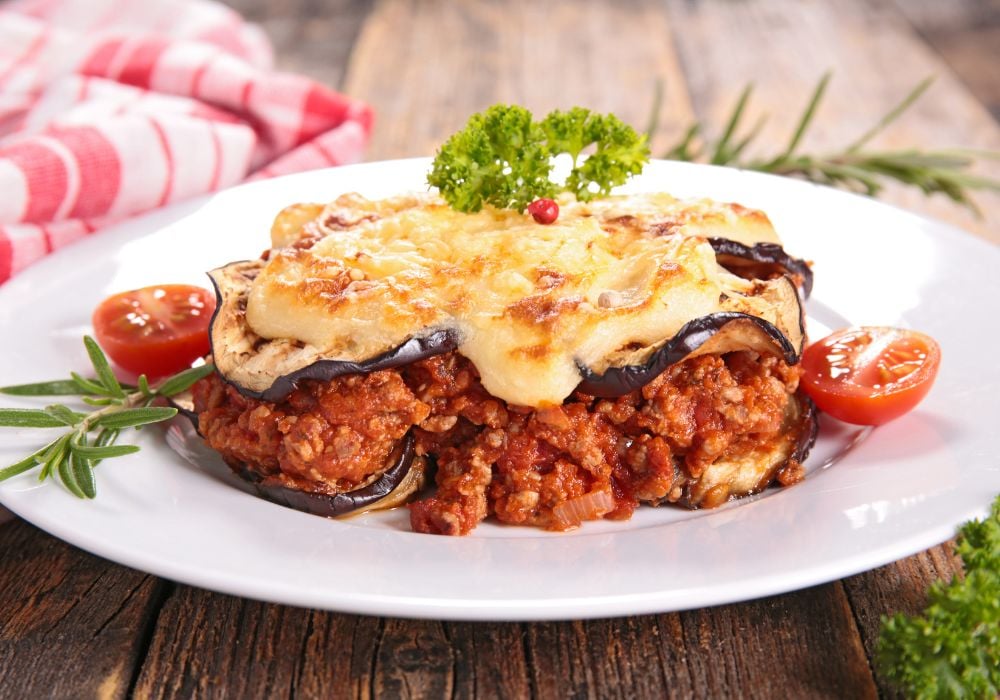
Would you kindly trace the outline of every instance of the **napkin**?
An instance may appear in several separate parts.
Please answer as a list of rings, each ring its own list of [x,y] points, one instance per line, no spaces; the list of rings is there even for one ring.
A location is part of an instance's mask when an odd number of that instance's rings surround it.
[[[210,0],[7,0],[0,9],[0,283],[47,254],[129,216],[251,179],[359,161],[371,131],[371,108],[304,77],[274,70],[271,46],[262,32],[230,9]],[[0,523],[12,516],[0,506]]]
[[[0,197],[0,283],[42,257],[123,218],[246,180],[358,161],[371,131],[371,108],[304,77],[273,70],[271,47],[262,32],[230,9],[210,0],[11,0],[0,6]]]

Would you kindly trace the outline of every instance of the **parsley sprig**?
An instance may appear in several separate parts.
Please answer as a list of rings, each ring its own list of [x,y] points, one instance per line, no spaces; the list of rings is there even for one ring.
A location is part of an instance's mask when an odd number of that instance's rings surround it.
[[[81,498],[96,498],[94,469],[101,461],[138,452],[138,445],[115,444],[123,430],[168,420],[177,414],[177,408],[151,405],[158,400],[173,397],[189,389],[195,382],[213,371],[214,367],[208,364],[180,372],[151,387],[145,375],[140,375],[135,387],[121,384],[115,375],[104,353],[93,339],[87,336],[84,343],[96,376],[90,379],[73,372],[69,379],[19,385],[0,388],[0,393],[28,397],[77,395],[92,411],[82,413],[63,404],[53,404],[41,409],[25,408],[0,408],[0,426],[23,428],[63,428],[64,432],[20,461],[0,470],[0,481],[40,467],[39,482],[56,475],[68,491]]]
[[[992,698],[1000,696],[1000,497],[998,495],[986,520],[967,522],[959,531],[956,548],[965,568],[965,578],[955,578],[950,583],[936,582],[929,589],[927,606],[922,615],[910,617],[899,613],[884,619],[877,650],[879,666],[886,677],[916,698]]]
[[[928,78],[919,83],[894,107],[859,137],[841,149],[820,153],[804,153],[800,151],[801,142],[816,116],[831,77],[826,73],[816,85],[785,148],[773,155],[762,157],[747,157],[744,153],[757,137],[766,121],[766,116],[759,118],[749,130],[741,129],[743,118],[753,90],[752,84],[745,87],[736,102],[720,136],[715,140],[702,138],[705,127],[700,121],[692,124],[681,139],[663,155],[668,159],[708,163],[801,178],[877,197],[888,180],[919,188],[926,195],[940,193],[978,213],[969,193],[975,190],[1000,191],[1000,181],[970,172],[977,157],[1000,158],[1000,154],[962,149],[923,150],[916,148],[896,150],[870,150],[868,144],[910,108],[931,87],[932,79]],[[658,128],[662,88],[657,88],[647,133],[649,138]]]
[[[449,138],[437,153],[427,179],[429,184],[437,187],[451,208],[468,213],[480,211],[485,204],[522,211],[535,199],[552,196],[561,191],[570,191],[582,202],[608,193],[642,170],[649,157],[648,139],[611,114],[602,115],[577,106],[567,111],[553,111],[541,121],[536,121],[529,110],[516,105],[494,105],[483,112],[474,114],[463,129]],[[573,163],[565,182],[558,183],[552,179],[553,158],[566,153]]]

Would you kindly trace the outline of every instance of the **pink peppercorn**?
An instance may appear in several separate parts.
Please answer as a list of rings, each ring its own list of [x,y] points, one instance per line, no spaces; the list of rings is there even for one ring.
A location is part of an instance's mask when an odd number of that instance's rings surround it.
[[[537,223],[546,225],[551,224],[558,218],[559,212],[559,208],[557,203],[551,199],[547,198],[541,198],[534,201],[529,204],[527,209]]]

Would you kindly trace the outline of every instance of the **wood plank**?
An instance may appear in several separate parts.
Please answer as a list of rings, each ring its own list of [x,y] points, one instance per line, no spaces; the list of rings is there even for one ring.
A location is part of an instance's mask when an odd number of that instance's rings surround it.
[[[164,606],[135,690],[138,697],[165,698],[305,696],[435,698],[440,697],[606,697],[723,696],[772,697],[786,692],[795,697],[874,697],[875,686],[841,585],[829,584],[784,596],[685,613],[604,620],[540,623],[448,623],[353,616],[264,604],[180,586]]]
[[[164,606],[137,683],[136,695],[144,698],[253,697],[446,697],[454,694],[465,697],[526,697],[529,691],[518,624],[485,625],[377,618],[308,610],[250,601],[180,585]]]
[[[369,697],[370,677],[381,625],[377,618],[365,618],[262,603],[180,585],[163,606],[135,687],[138,698],[194,698],[226,696],[244,698],[341,696],[350,688],[354,697]]]
[[[717,697],[832,697],[868,698],[875,696],[875,687],[847,600],[838,582],[779,596],[775,596],[740,604],[692,611],[673,616],[663,616],[661,635],[671,641],[665,668],[674,668],[679,660],[687,669],[683,677],[672,680],[670,688],[683,688],[682,695]]]
[[[533,691],[539,697],[763,697],[875,697],[875,687],[846,598],[838,583],[740,604],[672,614],[579,622],[525,624]]]
[[[681,617],[684,634],[689,638],[688,649],[711,650],[711,654],[692,654],[692,693],[697,694],[700,688],[710,688],[709,694],[729,695],[742,692],[751,697],[875,697],[875,685],[840,584],[830,584],[783,596],[771,597],[741,605],[690,612]]]
[[[369,154],[370,160],[432,154],[445,138],[463,125],[469,115],[497,102],[517,102],[538,113],[579,104],[601,111],[612,111],[639,128],[645,127],[658,77],[665,84],[664,121],[673,127],[661,136],[661,144],[681,131],[692,115],[660,3],[650,0],[609,3],[598,0],[536,2],[532,0],[514,0],[502,3],[475,1],[452,3],[437,0],[381,0],[367,20],[353,54],[344,91],[374,104],[378,117]]]
[[[749,124],[766,111],[770,118],[759,140],[773,148],[786,143],[810,93],[822,73],[832,69],[835,76],[814,125],[801,150],[826,150],[844,146],[871,126],[925,76],[938,76],[931,92],[883,136],[872,143],[873,147],[969,147],[1000,150],[1000,127],[985,108],[932,49],[928,47],[889,0],[854,0],[832,3],[815,0],[749,0],[739,3],[667,1],[676,45],[692,90],[692,102],[699,117],[720,129],[743,85],[754,82],[756,98],[747,115]],[[979,219],[941,197],[927,199],[921,192],[893,185],[885,191],[884,201],[940,218],[989,239],[1000,242],[1000,196],[986,193],[977,198],[986,218]],[[982,172],[1000,179],[1000,162],[983,161]]]
[[[883,616],[901,612],[908,614],[919,614],[926,604],[926,592],[931,583],[938,580],[949,581],[961,571],[961,564],[950,542],[875,570],[844,579],[843,584],[859,627],[862,642],[869,657],[873,659]],[[898,697],[897,693],[879,673],[876,666],[876,678],[881,694],[886,697]]]
[[[345,68],[359,30],[372,7],[373,0],[223,0],[247,19],[260,25],[274,46],[275,64],[279,69],[306,75],[334,88],[341,88]]]
[[[389,619],[324,612],[256,602],[180,585],[163,607],[135,688],[138,698],[190,698],[226,695],[243,698],[296,697],[448,697],[457,686],[474,695],[482,685],[488,693],[513,687],[507,680],[511,657],[496,658],[493,646],[483,646],[485,640],[510,643],[510,631],[484,636],[462,624],[449,632],[441,622]]]
[[[20,520],[0,526],[0,659],[0,695],[12,698],[73,697],[124,698],[127,694],[165,585],[154,577],[102,560],[64,543]]]
[[[934,0],[895,0],[898,8],[968,87],[973,94],[989,108],[996,119],[1000,120],[1000,71],[996,68],[1000,55],[1000,0],[955,0],[945,3]]]
[[[453,689],[455,697],[466,698],[474,697],[488,700],[510,698],[527,698],[535,695],[529,672],[531,661],[525,641],[526,633],[525,626],[517,623],[482,623],[450,622],[444,624],[444,631],[455,653]]]

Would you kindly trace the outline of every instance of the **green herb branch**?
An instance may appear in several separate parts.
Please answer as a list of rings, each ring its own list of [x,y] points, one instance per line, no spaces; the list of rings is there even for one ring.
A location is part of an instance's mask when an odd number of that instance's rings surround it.
[[[70,379],[12,386],[0,388],[0,393],[29,397],[76,395],[93,410],[81,413],[63,404],[52,404],[42,409],[0,408],[0,426],[26,428],[63,428],[64,432],[20,461],[0,470],[0,481],[40,467],[39,482],[56,475],[69,491],[80,498],[93,498],[97,495],[94,468],[103,460],[134,453],[140,449],[137,445],[115,444],[123,430],[168,420],[177,414],[177,408],[152,405],[155,401],[172,397],[189,389],[195,382],[213,371],[213,365],[205,365],[180,372],[151,387],[144,374],[139,377],[136,386],[122,385],[114,374],[106,357],[96,342],[88,336],[83,339],[96,376],[91,379],[72,372]]]
[[[965,568],[965,578],[956,578],[949,583],[937,582],[929,588],[927,606],[922,615],[910,617],[900,614],[883,619],[883,627],[877,650],[878,665],[886,677],[916,698],[994,698],[1000,696],[1000,495],[985,520],[968,522],[959,531],[956,548]]]
[[[877,196],[888,180],[919,188],[926,194],[941,193],[957,203],[977,211],[969,195],[972,190],[1000,190],[1000,181],[970,173],[976,157],[997,158],[1000,154],[959,149],[928,150],[909,149],[888,151],[866,150],[870,141],[894,122],[924,94],[933,81],[929,78],[919,83],[891,110],[860,136],[842,149],[822,154],[803,154],[799,150],[802,140],[812,123],[827,89],[831,75],[825,74],[817,84],[785,148],[774,156],[750,158],[743,155],[763,127],[767,117],[762,117],[747,131],[741,132],[743,118],[753,90],[753,85],[747,85],[739,96],[720,137],[714,141],[701,139],[705,126],[698,122],[691,125],[680,140],[664,154],[665,158],[685,161],[702,162],[801,178],[827,185],[838,186],[872,196]],[[657,88],[647,133],[650,139],[658,127],[662,91]]]
[[[612,114],[600,115],[578,106],[565,111],[554,111],[538,122],[526,108],[512,105],[494,105],[483,112],[473,115],[462,130],[450,137],[438,151],[427,179],[429,184],[436,187],[452,208],[467,213],[480,211],[485,204],[522,211],[535,199],[551,197],[561,191],[569,191],[582,201],[609,194],[611,189],[641,171],[650,156],[647,139]],[[571,170],[563,184],[552,181],[553,157],[567,154],[572,162]]]

